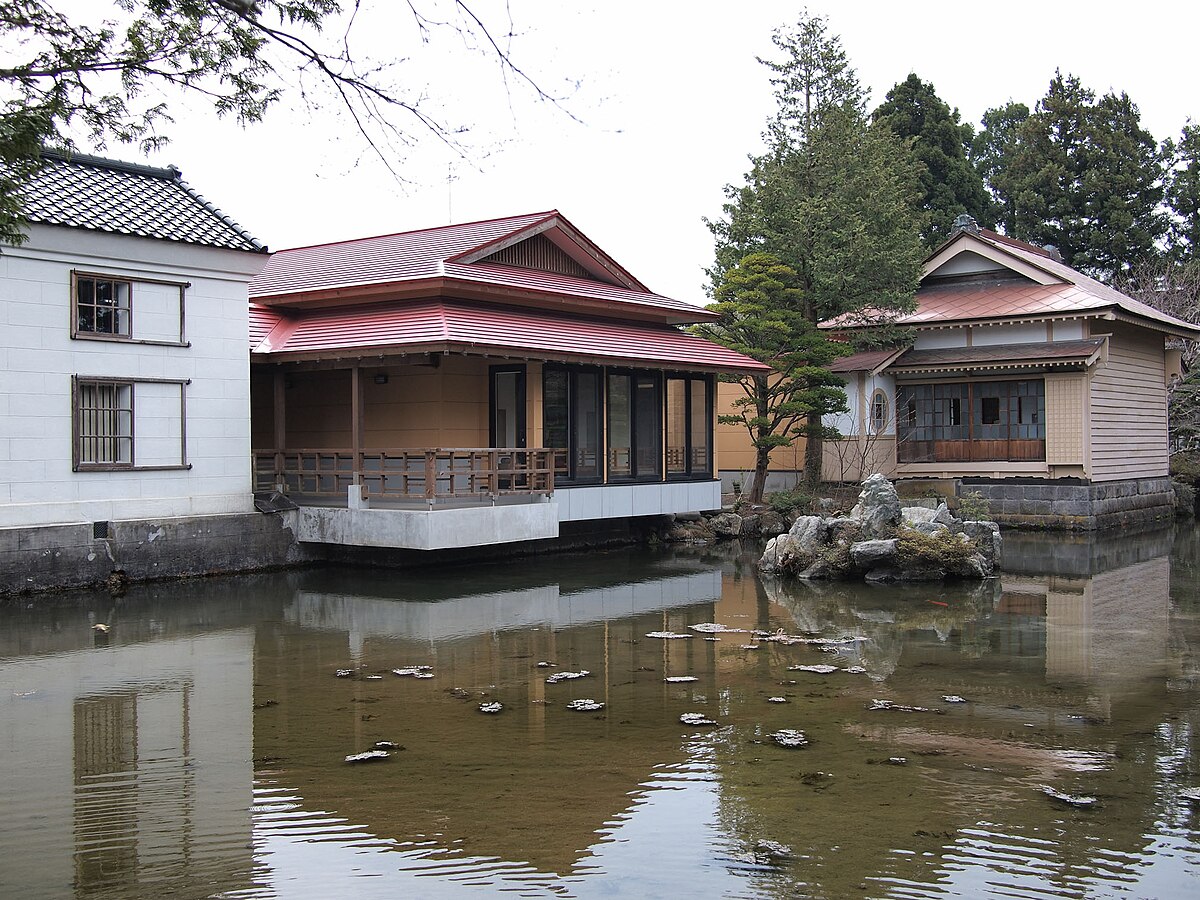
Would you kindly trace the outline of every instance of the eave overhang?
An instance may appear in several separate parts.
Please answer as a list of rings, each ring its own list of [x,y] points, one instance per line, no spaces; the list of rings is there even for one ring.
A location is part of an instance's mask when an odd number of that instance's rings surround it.
[[[314,309],[390,301],[419,300],[434,298],[474,300],[539,309],[556,309],[560,311],[677,325],[719,320],[719,315],[702,307],[668,307],[632,299],[588,297],[566,291],[543,290],[482,283],[473,279],[444,275],[437,275],[418,279],[338,286],[313,291],[252,296],[251,301],[266,306],[287,309]]]
[[[1057,370],[1083,370],[1107,360],[1108,338],[1093,338],[1088,340],[936,349],[932,350],[908,350],[886,369],[888,374],[897,376],[989,372],[1043,372]]]

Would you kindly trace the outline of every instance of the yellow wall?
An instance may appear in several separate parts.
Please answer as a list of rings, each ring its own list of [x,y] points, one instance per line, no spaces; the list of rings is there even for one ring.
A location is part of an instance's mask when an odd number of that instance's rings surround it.
[[[754,471],[756,454],[747,430],[744,426],[717,424],[715,428],[715,442],[718,449],[717,465],[718,471]],[[775,448],[770,454],[770,471],[785,472],[800,471],[804,468],[805,438],[797,438],[790,447]],[[717,382],[716,405],[716,415],[731,415],[739,412],[732,405],[735,400],[745,395],[740,386],[733,383]]]

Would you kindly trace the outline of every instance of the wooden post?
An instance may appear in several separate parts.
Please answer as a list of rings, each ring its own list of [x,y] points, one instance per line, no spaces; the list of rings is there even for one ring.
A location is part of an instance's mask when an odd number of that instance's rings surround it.
[[[274,458],[274,474],[277,491],[282,486],[284,465],[283,456],[286,445],[286,379],[282,368],[275,368],[273,383],[273,440],[275,453]]]
[[[363,415],[363,390],[360,365],[356,362],[351,369],[351,418],[353,465],[352,481],[356,486],[363,483],[362,473],[363,465],[362,455],[364,439]]]

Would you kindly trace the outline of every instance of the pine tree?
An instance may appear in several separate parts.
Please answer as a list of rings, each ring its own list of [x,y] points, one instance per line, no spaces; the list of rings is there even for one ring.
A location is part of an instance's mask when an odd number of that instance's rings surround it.
[[[1164,155],[1151,134],[1141,127],[1139,110],[1126,94],[1107,93],[1098,99],[1074,77],[1057,73],[1033,113],[1018,124],[1008,140],[993,141],[1003,154],[992,162],[994,168],[989,184],[1005,211],[1005,231],[1022,240],[1056,246],[1070,265],[1107,281],[1156,252],[1156,242],[1166,233],[1167,221],[1160,208],[1163,197]]]
[[[937,94],[932,83],[923,82],[914,72],[905,81],[897,83],[872,115],[873,122],[885,124],[902,140],[908,141],[914,156],[922,168],[920,178],[923,195],[920,206],[929,215],[921,234],[925,245],[931,249],[948,239],[955,219],[965,213],[989,228],[992,224],[990,198],[980,175],[967,157],[974,138],[974,128],[968,123],[962,123],[958,109],[951,109]]]
[[[865,96],[836,36],[828,35],[825,20],[804,16],[793,30],[777,30],[773,40],[783,59],[766,63],[772,71],[778,111],[765,130],[767,151],[755,159],[743,185],[727,187],[723,219],[707,223],[716,238],[716,262],[709,271],[716,293],[739,262],[754,252],[767,252],[795,271],[798,307],[810,326],[846,314],[883,321],[911,308],[924,253],[920,238],[921,219],[916,205],[920,190],[918,170],[910,152],[888,128],[869,124],[865,110]],[[805,481],[812,489],[820,479],[824,430],[819,410],[806,415]]]
[[[722,380],[740,385],[742,395],[732,402],[733,413],[719,415],[719,423],[744,426],[756,451],[755,473],[748,498],[753,504],[762,502],[771,449],[789,445],[805,431],[810,414],[825,415],[846,411],[846,399],[840,379],[827,368],[839,351],[804,314],[804,300],[796,272],[768,253],[750,254],[727,272],[716,292],[716,303],[708,308],[720,314],[719,321],[695,327],[696,333],[772,366],[775,371],[767,375],[724,376]]]
[[[1200,267],[1200,127],[1189,122],[1183,129],[1179,142],[1168,147],[1172,162],[1168,175],[1165,196],[1172,215],[1168,238],[1170,256],[1178,263]]]

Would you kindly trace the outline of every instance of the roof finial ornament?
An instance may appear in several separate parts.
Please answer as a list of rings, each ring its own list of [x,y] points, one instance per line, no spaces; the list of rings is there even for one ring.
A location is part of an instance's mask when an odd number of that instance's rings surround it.
[[[976,220],[970,214],[964,213],[956,217],[953,223],[952,230],[952,234],[956,234],[963,231],[973,234],[980,234],[980,228]]]

